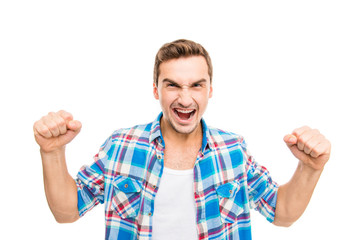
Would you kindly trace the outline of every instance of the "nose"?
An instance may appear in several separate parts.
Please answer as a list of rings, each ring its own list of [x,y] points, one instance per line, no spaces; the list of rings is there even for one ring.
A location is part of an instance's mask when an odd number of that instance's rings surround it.
[[[180,92],[179,95],[178,102],[181,106],[185,108],[189,107],[193,104],[193,100],[191,92],[188,87],[183,87]]]

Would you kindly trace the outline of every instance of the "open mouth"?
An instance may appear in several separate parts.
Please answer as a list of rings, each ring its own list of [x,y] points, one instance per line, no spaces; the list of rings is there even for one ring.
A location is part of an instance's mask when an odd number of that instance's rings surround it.
[[[181,120],[185,121],[191,119],[194,114],[195,114],[196,110],[194,109],[173,109],[174,112],[177,117]]]

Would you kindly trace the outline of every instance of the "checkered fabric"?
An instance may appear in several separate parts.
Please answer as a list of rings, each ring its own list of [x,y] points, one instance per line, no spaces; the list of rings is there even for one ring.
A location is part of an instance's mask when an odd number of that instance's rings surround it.
[[[164,166],[164,141],[161,134],[160,125],[161,113],[154,122],[144,125],[139,125],[131,128],[117,130],[106,140],[94,158],[94,163],[90,166],[85,166],[80,169],[76,179],[78,190],[78,206],[80,217],[100,203],[105,204],[106,239],[151,239],[152,233],[152,216],[154,209],[154,201],[159,187]],[[198,239],[232,239],[251,240],[250,208],[252,208],[260,212],[271,223],[274,219],[278,185],[272,181],[268,171],[263,167],[257,164],[247,150],[244,139],[239,135],[208,127],[202,119],[203,138],[202,146],[198,154],[194,167],[194,199],[196,208]]]

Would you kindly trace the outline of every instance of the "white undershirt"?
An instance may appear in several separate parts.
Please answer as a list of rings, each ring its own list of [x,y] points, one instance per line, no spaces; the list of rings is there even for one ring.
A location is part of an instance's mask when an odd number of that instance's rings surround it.
[[[194,197],[194,178],[193,169],[185,170],[175,170],[163,167],[164,169],[159,188],[155,198],[155,203],[153,217],[153,224],[152,239],[159,240],[193,240],[198,239],[196,223],[196,211]]]

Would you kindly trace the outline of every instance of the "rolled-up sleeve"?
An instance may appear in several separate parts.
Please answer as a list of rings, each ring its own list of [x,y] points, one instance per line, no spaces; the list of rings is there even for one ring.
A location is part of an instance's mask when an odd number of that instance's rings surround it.
[[[108,152],[111,147],[111,136],[104,143],[101,147],[98,153],[94,156],[94,160],[93,164],[89,166],[85,165],[79,171],[76,179],[78,198],[78,207],[79,215],[82,216],[93,208],[100,203],[102,204],[104,201],[104,175],[105,163],[107,159]]]
[[[247,178],[248,192],[249,202],[250,208],[254,209],[261,213],[269,222],[274,222],[276,204],[277,198],[278,184],[272,180],[268,170],[264,167],[258,164],[250,154],[247,149],[245,141],[242,141],[241,145],[243,149],[246,156],[246,174]]]

